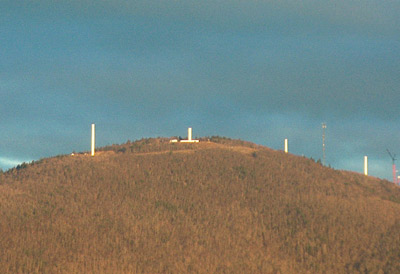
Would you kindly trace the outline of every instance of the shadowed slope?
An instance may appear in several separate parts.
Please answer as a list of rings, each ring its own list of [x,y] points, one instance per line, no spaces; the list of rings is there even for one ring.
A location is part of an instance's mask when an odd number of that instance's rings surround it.
[[[102,148],[94,158],[83,154],[46,159],[0,174],[0,273],[41,272],[62,273],[85,272],[129,273],[192,272],[283,273],[328,272],[332,273],[365,272],[400,272],[400,190],[391,183],[354,173],[333,170],[322,166],[309,159],[288,154],[245,142],[212,137],[210,141],[197,144],[170,144],[167,139],[150,139]]]

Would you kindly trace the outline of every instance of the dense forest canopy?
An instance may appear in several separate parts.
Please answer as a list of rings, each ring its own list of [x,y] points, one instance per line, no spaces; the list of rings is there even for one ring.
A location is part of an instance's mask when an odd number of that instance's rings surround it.
[[[182,273],[186,272],[219,273],[400,273],[400,188],[387,181],[325,167],[311,159],[284,153],[243,141],[219,137],[203,138],[199,144],[170,143],[166,138],[148,139],[100,148],[93,158],[87,153],[78,153],[40,160],[0,173],[0,273]]]

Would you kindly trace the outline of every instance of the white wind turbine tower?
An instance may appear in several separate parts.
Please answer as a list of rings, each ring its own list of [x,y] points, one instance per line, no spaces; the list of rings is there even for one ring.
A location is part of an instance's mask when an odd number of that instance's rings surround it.
[[[91,156],[94,156],[95,154],[95,124],[92,124],[91,127]]]

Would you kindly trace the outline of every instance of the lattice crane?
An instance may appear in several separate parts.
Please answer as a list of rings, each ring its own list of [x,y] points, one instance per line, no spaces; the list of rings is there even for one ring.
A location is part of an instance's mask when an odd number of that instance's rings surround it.
[[[393,154],[393,156],[387,148],[387,151],[392,160],[393,178],[393,182],[394,184],[398,184],[397,174],[396,170],[396,166],[395,161],[398,160],[394,157],[396,157],[396,154]]]

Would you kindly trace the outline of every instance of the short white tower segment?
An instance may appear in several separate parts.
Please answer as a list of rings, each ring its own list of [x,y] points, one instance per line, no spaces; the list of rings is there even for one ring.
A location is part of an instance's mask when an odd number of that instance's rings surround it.
[[[92,124],[91,127],[91,156],[94,156],[95,154],[95,124]]]
[[[364,156],[364,175],[366,175],[367,177],[368,173],[368,157],[366,156]]]
[[[288,139],[285,139],[284,144],[284,152],[287,153],[288,153]]]
[[[190,126],[188,129],[188,141],[192,141],[192,129]]]
[[[192,137],[192,129],[190,126],[188,129],[188,139],[186,140],[182,140],[179,142],[190,143],[197,143],[200,141],[198,140],[193,140]]]

